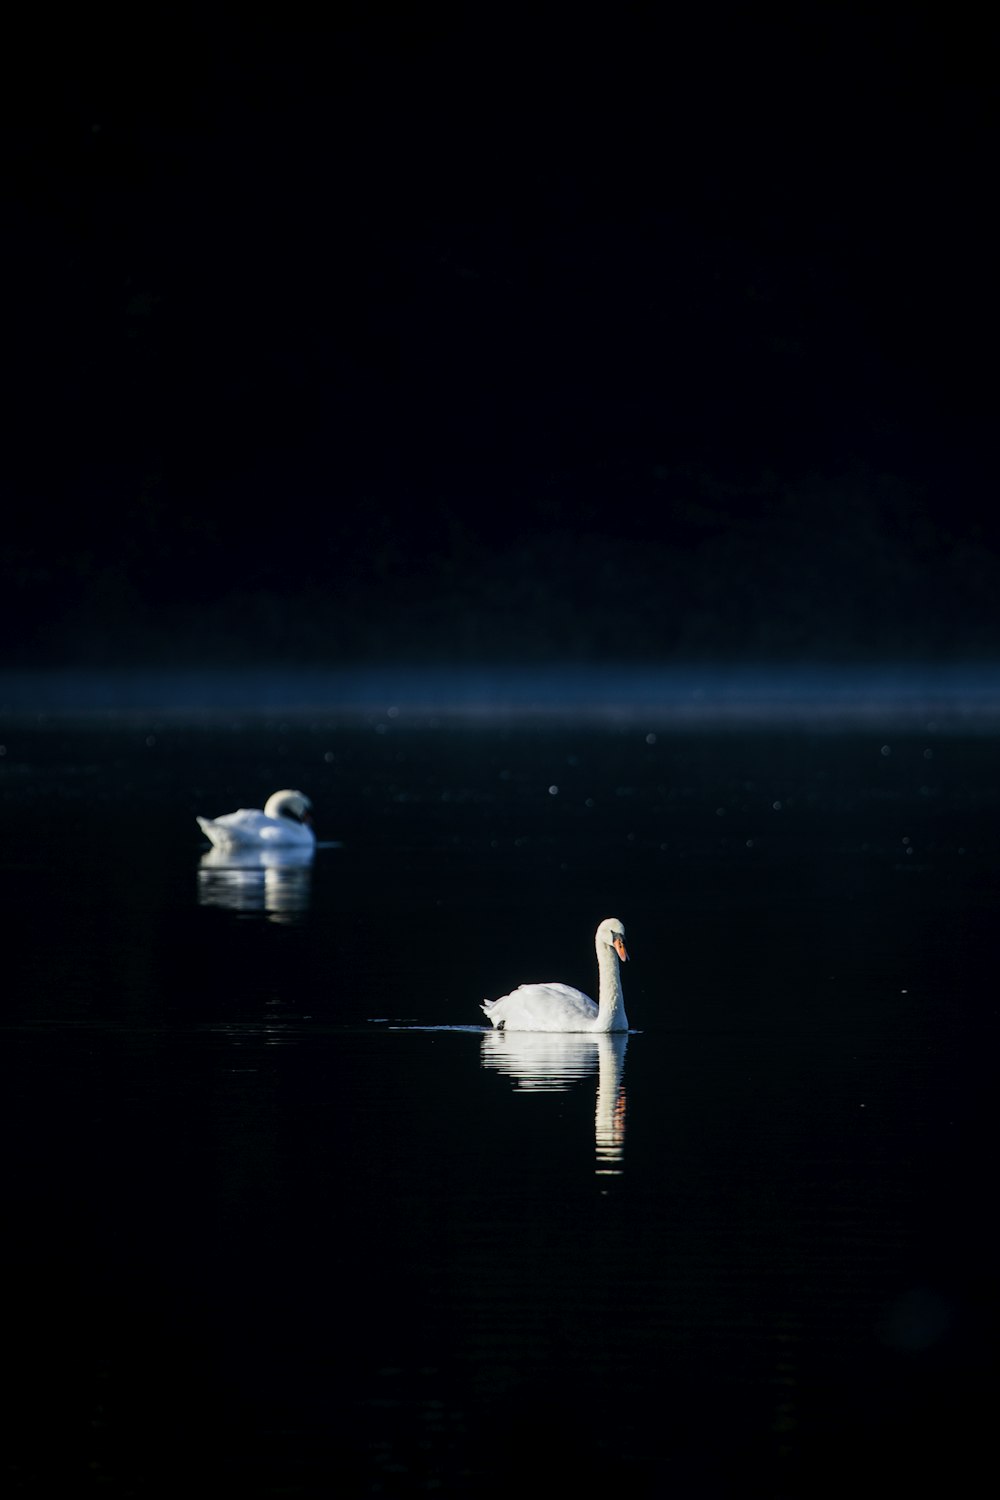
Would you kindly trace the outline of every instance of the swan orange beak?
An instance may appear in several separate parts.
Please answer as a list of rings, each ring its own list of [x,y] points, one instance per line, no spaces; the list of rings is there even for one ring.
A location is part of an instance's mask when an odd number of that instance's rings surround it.
[[[628,955],[625,947],[624,940],[620,937],[613,938],[613,945],[621,961],[628,961]]]

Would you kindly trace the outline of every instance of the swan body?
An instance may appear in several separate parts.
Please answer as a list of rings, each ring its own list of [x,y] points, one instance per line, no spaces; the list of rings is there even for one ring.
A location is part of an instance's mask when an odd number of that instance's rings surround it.
[[[496,1029],[510,1031],[553,1032],[624,1032],[629,1029],[623,1001],[620,966],[628,957],[624,941],[624,927],[618,919],[608,918],[599,925],[595,938],[599,976],[599,999],[597,1003],[578,989],[561,983],[526,983],[495,1001],[483,1001],[482,1010]]]
[[[242,808],[213,820],[198,816],[196,820],[215,848],[228,852],[268,849],[291,845],[309,851],[315,848],[315,835],[311,826],[311,803],[304,794],[296,790],[286,789],[273,793],[262,810]]]

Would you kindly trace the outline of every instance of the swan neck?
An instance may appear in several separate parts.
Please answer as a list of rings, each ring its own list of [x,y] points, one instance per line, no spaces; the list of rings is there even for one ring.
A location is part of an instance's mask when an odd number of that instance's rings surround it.
[[[599,1031],[627,1030],[627,1021],[624,1010],[623,995],[619,960],[613,950],[601,943],[597,950],[599,973],[599,1010],[595,1029]]]

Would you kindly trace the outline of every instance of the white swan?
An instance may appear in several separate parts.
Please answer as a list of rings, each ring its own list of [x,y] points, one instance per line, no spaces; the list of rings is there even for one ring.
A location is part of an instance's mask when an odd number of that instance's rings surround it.
[[[315,848],[315,835],[311,826],[311,802],[298,790],[284,789],[271,795],[262,810],[242,808],[213,820],[197,816],[196,821],[214,846],[227,852],[239,850],[271,848],[289,845],[311,850]]]
[[[482,1009],[495,1028],[513,1031],[558,1032],[620,1032],[629,1030],[624,1007],[619,962],[627,960],[623,926],[616,918],[601,921],[595,937],[599,974],[599,1003],[573,987],[558,983],[523,984],[509,994],[492,1001],[483,1001]]]

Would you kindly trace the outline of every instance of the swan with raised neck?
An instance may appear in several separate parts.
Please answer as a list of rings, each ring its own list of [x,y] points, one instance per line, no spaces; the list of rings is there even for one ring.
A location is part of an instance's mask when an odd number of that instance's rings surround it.
[[[595,935],[599,982],[597,1003],[577,988],[555,982],[526,984],[495,1000],[483,1002],[482,1009],[494,1028],[513,1031],[620,1032],[629,1030],[624,1005],[620,967],[628,958],[623,924],[615,917],[600,922]]]

